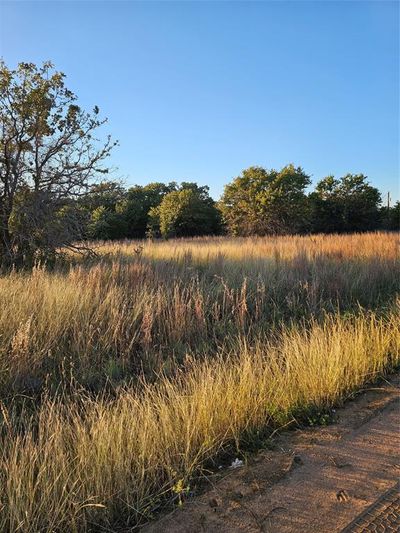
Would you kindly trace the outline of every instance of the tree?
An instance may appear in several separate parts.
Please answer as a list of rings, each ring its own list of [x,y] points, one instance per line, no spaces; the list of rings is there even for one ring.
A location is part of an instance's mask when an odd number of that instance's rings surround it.
[[[339,194],[344,206],[344,229],[349,232],[360,231],[367,231],[375,229],[379,226],[379,206],[381,202],[381,195],[378,189],[369,184],[365,175],[361,174],[347,174],[341,178],[339,188]]]
[[[100,206],[91,213],[91,217],[87,227],[87,231],[88,237],[95,239],[113,240],[125,238],[127,232],[126,221],[122,215],[114,211],[108,209],[104,206]]]
[[[32,63],[20,63],[16,70],[11,70],[1,61],[0,69],[0,261],[3,266],[24,265],[39,257],[47,257],[55,253],[60,246],[74,247],[76,240],[83,236],[79,218],[71,206],[71,201],[86,192],[92,179],[109,171],[103,164],[115,144],[109,135],[101,145],[96,136],[96,132],[107,120],[99,118],[99,110],[96,105],[92,112],[86,112],[77,105],[77,96],[66,87],[64,74],[56,71],[49,61],[38,67]],[[63,231],[54,231],[54,227],[67,218],[70,222],[63,227]]]
[[[317,232],[341,232],[366,231],[375,229],[379,226],[380,216],[379,205],[381,201],[379,190],[369,184],[365,175],[361,174],[347,174],[340,179],[336,179],[332,176],[323,179],[317,184],[315,192],[310,195],[313,214],[313,229]]]
[[[86,232],[87,237],[94,239],[121,239],[127,237],[127,224],[124,216],[116,211],[118,204],[123,201],[126,196],[126,192],[121,183],[114,181],[103,181],[91,186],[88,191],[78,202],[83,208],[87,214],[88,220]]]
[[[150,210],[159,206],[166,194],[176,190],[177,186],[175,182],[167,184],[155,182],[144,186],[136,185],[128,190],[123,200],[117,204],[116,211],[123,216],[126,221],[127,237],[132,238],[141,238],[145,237],[149,222],[149,214]]]
[[[273,170],[267,170],[261,167],[251,167],[243,171],[242,174],[225,187],[219,206],[225,223],[231,234],[238,235],[253,235],[280,234],[301,232],[307,229],[309,216],[307,199],[304,190],[310,184],[310,179],[301,168],[289,164],[279,171]]]
[[[344,204],[339,193],[340,185],[340,181],[330,175],[318,182],[314,191],[309,196],[312,214],[312,231],[319,233],[325,233],[340,232],[344,231],[345,226],[344,213]]]
[[[183,182],[179,190],[173,191],[164,196],[163,200],[159,206],[150,210],[149,232],[150,236],[155,236],[159,233],[164,237],[177,237],[216,234],[220,232],[220,216],[214,202],[208,192],[208,187],[200,187],[194,183],[189,183]]]
[[[381,207],[381,215],[382,225],[384,229],[391,231],[400,231],[400,201],[397,201],[394,206],[390,207],[385,206]]]
[[[117,204],[123,201],[126,196],[126,191],[121,183],[117,181],[101,181],[90,186],[87,192],[80,200],[81,205],[87,210],[91,212],[100,207],[104,207],[109,211],[115,211]]]

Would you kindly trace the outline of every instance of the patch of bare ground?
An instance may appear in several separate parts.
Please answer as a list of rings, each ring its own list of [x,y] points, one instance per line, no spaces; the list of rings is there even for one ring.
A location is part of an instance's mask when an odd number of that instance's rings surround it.
[[[180,508],[141,530],[147,533],[247,532],[290,533],[325,533],[339,532],[381,496],[386,491],[395,485],[400,476],[400,403],[400,376],[392,376],[388,381],[359,393],[356,398],[337,411],[337,422],[330,426],[283,432],[274,441],[273,449],[262,451],[248,461],[244,467],[227,471],[223,477],[210,485],[205,493],[188,501]]]

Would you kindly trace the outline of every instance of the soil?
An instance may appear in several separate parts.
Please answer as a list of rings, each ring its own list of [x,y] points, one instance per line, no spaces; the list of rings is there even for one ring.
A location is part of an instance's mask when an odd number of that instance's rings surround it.
[[[146,533],[237,533],[241,532],[290,533],[328,533],[339,532],[379,498],[396,484],[400,475],[400,376],[393,376],[385,382],[360,392],[355,399],[346,403],[345,407],[337,411],[337,422],[326,427],[318,427],[281,433],[274,441],[273,449],[261,451],[241,467],[227,470],[221,478],[214,482],[210,480],[208,489],[202,494],[188,501],[168,515],[142,529]]]

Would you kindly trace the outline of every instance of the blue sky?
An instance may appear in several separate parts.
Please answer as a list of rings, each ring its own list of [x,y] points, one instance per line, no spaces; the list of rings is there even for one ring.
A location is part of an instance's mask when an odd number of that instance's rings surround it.
[[[80,103],[87,108],[97,104],[109,119],[107,130],[121,141],[113,156],[113,164],[118,167],[115,176],[123,178],[127,184],[144,184],[150,181],[191,180],[210,185],[211,194],[217,199],[224,185],[251,164],[277,169],[289,162],[302,166],[315,181],[329,174],[340,176],[347,172],[363,172],[385,195],[389,189],[394,199],[399,197],[399,3],[387,1],[350,1],[201,2],[56,1],[7,2],[0,2],[0,54],[10,67],[20,61],[40,62],[49,58],[66,74],[68,86],[78,94]]]

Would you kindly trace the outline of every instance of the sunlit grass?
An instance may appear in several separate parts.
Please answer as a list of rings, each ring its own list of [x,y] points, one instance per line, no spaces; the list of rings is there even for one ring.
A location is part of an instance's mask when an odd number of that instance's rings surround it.
[[[175,501],[223,451],[240,449],[257,432],[271,430],[316,408],[324,410],[341,401],[350,392],[399,365],[400,329],[398,299],[398,234],[380,234],[242,239],[217,238],[147,243],[138,252],[138,243],[100,243],[98,259],[52,270],[37,268],[31,273],[11,273],[0,278],[0,531],[46,532],[116,531],[145,522],[163,501]]]
[[[96,243],[96,248],[101,255],[106,254],[132,257],[139,248],[143,247],[144,256],[156,259],[185,259],[189,256],[200,261],[208,261],[221,258],[237,260],[245,264],[254,259],[291,260],[300,255],[304,255],[308,258],[314,258],[319,256],[345,258],[354,258],[383,257],[387,259],[398,257],[399,235],[394,233],[376,232],[372,233],[341,235],[327,235],[323,234],[303,236],[254,237],[234,238],[224,237],[192,238],[163,241],[123,241]]]
[[[147,518],[161,496],[174,495],[174,486],[186,487],[207,459],[213,458],[227,444],[240,442],[243,435],[257,429],[284,423],[300,410],[313,406],[325,408],[335,403],[348,392],[399,363],[400,325],[395,314],[380,320],[372,314],[352,320],[330,317],[321,325],[313,322],[307,329],[287,328],[273,344],[260,340],[250,348],[243,341],[240,353],[220,356],[190,365],[186,372],[172,379],[162,378],[154,385],[142,384],[141,389],[124,389],[111,401],[104,398],[90,399],[86,397],[61,401],[45,401],[36,417],[29,423],[23,435],[13,432],[13,427],[18,425],[11,412],[7,417],[10,430],[4,443],[0,461],[0,501],[3,507],[0,517],[1,531],[84,531],[91,528],[97,531],[100,524],[110,527],[133,525]]]

